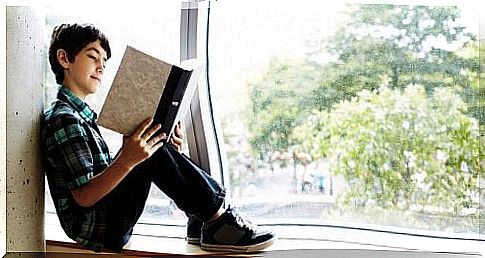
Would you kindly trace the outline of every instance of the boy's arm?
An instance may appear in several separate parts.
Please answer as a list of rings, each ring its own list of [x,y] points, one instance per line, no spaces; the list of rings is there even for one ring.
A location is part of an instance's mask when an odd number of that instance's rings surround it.
[[[162,140],[166,137],[164,133],[150,139],[160,128],[160,124],[149,128],[153,120],[149,118],[142,122],[131,136],[125,139],[120,153],[116,159],[106,169],[96,176],[92,178],[89,182],[71,190],[74,199],[80,206],[89,207],[93,205],[113,190],[134,167],[151,156],[163,144]]]

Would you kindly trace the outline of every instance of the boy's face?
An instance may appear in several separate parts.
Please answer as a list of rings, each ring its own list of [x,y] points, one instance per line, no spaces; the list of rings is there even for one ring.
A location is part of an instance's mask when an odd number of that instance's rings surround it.
[[[64,84],[75,94],[83,100],[88,95],[95,93],[100,85],[102,78],[107,57],[106,51],[101,46],[99,40],[90,43],[77,54],[74,59],[74,62],[67,61],[64,72],[65,76]]]

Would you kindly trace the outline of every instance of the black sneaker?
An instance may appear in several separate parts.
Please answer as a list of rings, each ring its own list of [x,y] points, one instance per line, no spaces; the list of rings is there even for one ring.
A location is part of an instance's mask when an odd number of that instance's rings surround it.
[[[250,252],[255,252],[266,248],[272,245],[276,237],[271,232],[259,230],[256,225],[255,225],[245,219],[234,210],[229,207],[219,218],[214,221],[208,223],[204,223],[202,230],[201,249],[208,251]]]
[[[188,244],[200,245],[201,243],[201,232],[203,224],[203,222],[194,216],[189,216],[189,218],[187,224],[187,231],[186,240]]]

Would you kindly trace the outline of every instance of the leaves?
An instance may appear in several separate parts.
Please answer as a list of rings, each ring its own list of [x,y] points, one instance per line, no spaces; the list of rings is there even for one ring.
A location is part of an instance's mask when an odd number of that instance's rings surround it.
[[[479,101],[481,90],[478,86],[479,70],[477,38],[459,24],[460,10],[454,7],[406,6],[388,5],[351,5],[349,9],[349,18],[332,38],[323,39],[319,52],[311,54],[307,60],[273,60],[263,76],[250,84],[251,100],[250,130],[253,151],[262,159],[277,151],[285,152],[291,149],[300,149],[311,154],[314,160],[326,157],[334,174],[343,176],[348,183],[347,199],[355,205],[445,212],[459,214],[466,209],[478,212],[479,175],[483,176],[479,148],[479,125],[483,125],[484,113]],[[318,60],[322,52],[333,54],[337,61]]]
[[[343,176],[347,181],[352,182],[349,193],[354,200],[360,200],[361,205],[366,205],[371,200],[381,207],[406,208],[418,203],[423,207],[430,206],[459,211],[465,202],[469,206],[478,207],[478,202],[472,200],[474,195],[478,194],[477,182],[480,169],[474,166],[478,160],[478,122],[462,113],[466,105],[451,89],[439,89],[431,97],[427,97],[423,86],[410,85],[403,91],[381,87],[378,92],[363,91],[350,101],[346,101],[336,105],[334,110],[315,114],[311,121],[319,120],[323,128],[314,128],[312,123],[303,124],[301,130],[316,135],[323,131],[323,136],[318,138],[320,145],[313,145],[313,153],[325,154],[326,158],[330,160],[334,173]]]

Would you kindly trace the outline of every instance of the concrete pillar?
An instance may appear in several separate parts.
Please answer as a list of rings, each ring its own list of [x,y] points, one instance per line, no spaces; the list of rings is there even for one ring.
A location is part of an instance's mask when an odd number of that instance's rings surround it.
[[[6,191],[6,120],[5,110],[6,104],[5,73],[0,72],[0,157],[3,157],[0,161],[0,257],[4,256],[6,252]],[[5,42],[5,34],[6,22],[4,18],[6,13],[5,8],[0,8],[0,17],[3,17],[0,20],[0,27],[2,30],[0,33],[0,42],[3,43]],[[6,71],[6,66],[5,49],[3,46],[0,50],[0,71]],[[5,44],[1,44],[2,46]]]
[[[6,106],[6,145],[7,149],[6,176],[6,252],[28,252],[45,250],[44,225],[44,175],[41,170],[39,140],[40,120],[43,109],[43,71],[45,55],[45,34],[43,30],[45,26],[45,17],[42,11],[35,7],[6,7],[6,79],[7,83]]]

